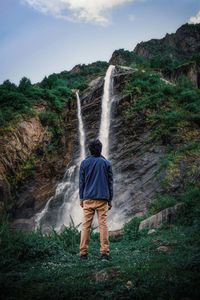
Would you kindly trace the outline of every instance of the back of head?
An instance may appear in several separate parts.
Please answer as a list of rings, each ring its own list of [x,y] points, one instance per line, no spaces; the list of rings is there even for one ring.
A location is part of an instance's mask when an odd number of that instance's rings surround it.
[[[102,144],[99,139],[95,139],[97,140],[94,140],[91,142],[90,143],[88,147],[89,147],[89,152],[90,150],[91,155],[100,156],[101,156],[102,146]]]

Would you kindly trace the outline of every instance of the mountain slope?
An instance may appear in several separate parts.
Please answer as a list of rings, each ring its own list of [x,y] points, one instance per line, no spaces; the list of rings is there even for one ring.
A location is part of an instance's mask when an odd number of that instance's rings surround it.
[[[114,51],[109,63],[116,65],[120,64],[127,65],[131,65],[134,67],[137,65],[147,68],[155,69],[163,74],[163,76],[175,82],[182,76],[184,76],[191,80],[195,87],[200,87],[200,24],[184,24],[174,34],[167,34],[163,39],[152,39],[148,41],[137,44],[134,50],[132,51],[121,49]]]
[[[165,38],[159,39],[152,39],[146,42],[142,42],[136,45],[135,49],[133,51],[137,54],[145,57],[149,59],[155,58],[155,57],[160,55],[167,56],[174,60],[181,60],[179,61],[190,59],[196,54],[199,54],[200,50],[200,24],[185,24],[178,28],[176,32],[171,34],[166,34]]]

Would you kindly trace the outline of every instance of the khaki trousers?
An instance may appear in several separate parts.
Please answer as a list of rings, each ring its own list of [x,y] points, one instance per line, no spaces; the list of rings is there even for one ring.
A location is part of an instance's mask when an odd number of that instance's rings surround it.
[[[83,219],[81,235],[80,244],[80,255],[84,255],[88,253],[88,248],[90,236],[90,230],[93,219],[95,212],[96,210],[98,219],[100,234],[100,253],[103,254],[108,254],[109,256],[109,242],[108,229],[107,222],[108,202],[104,200],[87,199],[89,200],[83,200]]]

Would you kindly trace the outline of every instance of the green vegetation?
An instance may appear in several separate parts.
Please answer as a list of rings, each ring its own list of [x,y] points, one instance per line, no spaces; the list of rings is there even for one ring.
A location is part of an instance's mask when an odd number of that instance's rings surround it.
[[[180,36],[181,35],[177,34],[177,44],[175,41],[173,44],[173,35],[171,40],[166,38],[160,39],[153,39],[146,42],[142,42],[139,44],[139,48],[142,47],[141,55],[135,54],[138,50],[136,46],[135,52],[122,49],[116,50],[114,53],[113,58],[115,58],[120,65],[124,65],[132,67],[137,67],[142,68],[149,69],[160,72],[166,77],[173,78],[177,76],[177,70],[181,67],[183,67],[195,62],[198,66],[200,61],[200,56],[198,51],[192,53],[188,51],[188,54],[185,48],[177,45],[181,43],[180,42]],[[184,24],[181,29],[183,36],[184,40],[184,33],[187,39],[190,35],[197,39],[197,34],[196,34],[199,30],[199,24]],[[185,44],[191,43],[186,40]]]
[[[20,118],[22,114],[28,114],[31,112],[31,108],[33,104],[31,99],[29,99],[25,92],[22,92],[22,88],[24,80],[24,78],[20,83],[19,87],[7,80],[1,85],[0,86],[0,109],[1,107],[0,114],[0,124],[1,128],[6,125],[14,119],[16,120]]]
[[[104,76],[108,67],[108,63],[103,61],[97,61],[97,62],[86,65],[84,64],[75,66],[70,73],[65,71],[60,73],[59,76],[62,80],[66,80],[69,86],[74,89],[78,89],[81,91],[85,89],[90,81],[96,77],[99,76]]]
[[[0,135],[2,135],[6,132],[14,129],[19,121],[32,116],[38,115],[43,126],[47,126],[51,134],[51,141],[48,146],[47,153],[53,153],[59,149],[60,141],[64,133],[64,117],[63,112],[65,107],[76,99],[75,98],[73,90],[78,89],[81,91],[87,88],[89,82],[94,78],[105,74],[108,64],[105,62],[97,62],[87,65],[81,65],[77,66],[71,71],[65,71],[58,74],[53,74],[43,79],[41,83],[31,84],[31,81],[25,77],[22,78],[18,86],[7,80],[0,86]],[[41,112],[36,108],[41,106],[44,108]]]
[[[157,197],[150,205],[148,213],[151,215],[153,215],[157,213],[166,208],[174,206],[177,202],[175,198],[169,195],[158,195]]]
[[[200,208],[199,204],[200,190],[190,187],[184,195],[178,200],[185,203],[184,209],[176,224],[162,227],[153,234],[148,235],[146,230],[138,232],[138,226],[141,218],[134,218],[124,226],[124,237],[110,239],[111,254],[112,260],[106,263],[99,261],[99,233],[91,233],[88,261],[80,261],[78,256],[80,235],[78,230],[79,224],[76,228],[73,224],[65,229],[60,235],[53,230],[48,234],[42,234],[41,229],[31,233],[19,231],[14,232],[10,230],[7,222],[3,221],[0,226],[0,288],[3,299],[79,299],[187,299],[198,299],[198,287],[200,283],[200,225],[199,218]],[[167,252],[162,251],[163,245]]]
[[[149,214],[153,214],[167,207],[173,206],[177,201],[177,199],[182,198],[182,194],[186,193],[188,186],[192,186],[197,189],[200,189],[199,180],[200,150],[200,131],[199,127],[200,123],[200,91],[192,86],[190,82],[183,76],[174,84],[167,83],[161,79],[159,75],[154,72],[145,72],[140,71],[132,73],[124,89],[124,95],[130,95],[131,100],[124,112],[124,117],[131,122],[132,119],[137,120],[139,126],[144,126],[149,129],[150,134],[145,143],[156,143],[165,147],[165,155],[160,158],[160,168],[158,172],[157,177],[166,193],[165,195],[158,195],[157,199],[152,203],[149,209]],[[174,186],[176,187],[174,193]]]
[[[89,81],[98,76],[104,75],[108,65],[106,62],[98,62],[87,65],[83,65],[77,66],[77,70],[65,71],[58,74],[52,74],[41,81],[41,83],[31,84],[31,81],[25,77],[22,78],[18,86],[12,83],[8,80],[4,81],[4,83],[0,85],[0,119],[1,135],[8,128],[16,127],[16,121],[35,114],[34,106],[39,105],[45,105],[47,111],[46,113],[46,123],[51,123],[52,128],[55,124],[58,128],[60,125],[55,120],[59,118],[62,111],[66,104],[74,99],[73,89],[78,89],[81,91],[87,88]],[[54,120],[52,125],[52,114],[54,114]],[[40,117],[44,119],[44,114]],[[47,121],[48,116],[50,121]],[[57,132],[57,129],[53,130]]]
[[[130,51],[121,49],[115,52],[116,58],[122,61],[124,65],[139,69],[129,76],[123,92],[128,100],[124,105],[124,117],[129,124],[136,123],[140,129],[145,127],[149,133],[146,143],[164,146],[165,153],[160,159],[160,167],[157,176],[163,189],[163,193],[157,195],[143,218],[134,218],[124,225],[124,235],[118,238],[110,237],[111,254],[112,260],[107,263],[99,262],[99,234],[92,229],[88,261],[80,261],[78,256],[80,236],[79,227],[73,224],[58,235],[53,228],[51,234],[45,234],[39,229],[35,232],[11,231],[7,220],[0,220],[0,282],[1,298],[6,299],[138,299],[161,300],[198,299],[200,279],[200,189],[199,176],[200,154],[200,93],[185,76],[179,76],[174,84],[168,83],[161,79],[158,71],[168,76],[174,72],[192,62],[200,63],[200,56],[197,52],[188,60],[180,49],[173,48],[167,44],[157,44],[152,41],[146,48],[153,56],[148,60]],[[18,87],[7,79],[0,87],[0,134],[15,127],[18,120],[37,114],[42,124],[50,131],[51,141],[47,149],[48,154],[59,149],[59,143],[63,134],[63,110],[75,99],[73,89],[84,91],[92,79],[104,75],[108,66],[107,62],[98,62],[88,65],[77,65],[70,72],[66,71],[46,77],[39,83],[33,85],[28,78],[22,78]],[[165,225],[149,235],[147,230],[139,231],[139,225],[141,220],[177,203],[184,203],[175,224]],[[35,161],[39,158],[34,156],[21,166],[16,173],[16,178],[8,178],[12,186],[35,176]],[[37,113],[36,106],[45,108]]]
[[[150,64],[148,60],[145,57],[138,55],[132,51],[125,50],[123,49],[118,49],[120,50],[116,50],[113,54],[113,55],[114,60],[116,58],[118,63],[121,65],[128,66],[133,68],[137,68],[138,66],[141,68],[150,68]]]
[[[185,80],[180,80],[175,86],[160,79],[158,73],[137,71],[129,79],[124,91],[125,94],[130,94],[133,99],[126,111],[126,117],[131,118],[136,117],[137,114],[142,115],[143,120],[147,123],[152,125],[152,138],[161,140],[165,143],[169,144],[180,130],[182,128],[194,128],[200,124],[200,90],[192,87],[189,81]]]

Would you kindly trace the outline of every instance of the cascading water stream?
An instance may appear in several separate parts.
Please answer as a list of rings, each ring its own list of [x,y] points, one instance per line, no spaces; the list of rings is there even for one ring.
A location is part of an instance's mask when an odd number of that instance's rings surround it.
[[[68,168],[63,178],[62,182],[58,184],[55,195],[51,198],[50,198],[42,212],[36,216],[36,228],[42,225],[46,228],[53,225],[57,232],[61,231],[63,225],[68,226],[72,219],[75,225],[80,224],[82,217],[82,210],[80,209],[79,198],[79,169],[81,161],[84,159],[86,154],[85,149],[85,135],[81,111],[81,105],[78,92],[76,91],[78,124],[79,135],[80,153],[78,159],[75,160],[73,165]],[[109,137],[111,118],[111,111],[112,103],[114,99],[113,94],[113,74],[116,66],[110,65],[106,73],[104,84],[104,88],[102,100],[101,120],[98,139],[99,138],[103,145],[102,154],[107,160],[109,157],[109,144],[110,137]],[[117,212],[113,206],[109,216],[109,229],[117,229],[122,223]],[[97,220],[94,224],[97,225]]]
[[[76,164],[75,175],[73,181],[70,182],[70,187],[66,194],[65,195],[63,204],[59,209],[59,221],[57,222],[56,229],[58,231],[60,231],[63,224],[65,225],[69,225],[69,224],[73,219],[73,223],[76,224],[80,223],[81,217],[81,213],[79,199],[79,169],[81,161],[85,158],[86,154],[85,147],[85,134],[82,117],[81,108],[81,103],[78,91],[76,91],[77,105],[78,124],[79,132],[79,134],[80,154]]]
[[[102,142],[103,146],[102,151],[102,155],[107,159],[109,159],[109,154],[110,136],[111,116],[112,104],[115,98],[114,99],[113,79],[113,75],[115,71],[115,66],[111,65],[110,65],[106,73],[104,85],[104,90],[102,100],[102,105],[101,120],[99,134],[99,140]],[[111,211],[109,213],[108,222],[110,231],[111,230],[113,230],[121,228],[124,222],[124,220],[120,214],[119,213],[115,206],[115,203],[116,199],[114,199],[113,202],[113,207]]]
[[[86,155],[85,148],[85,133],[83,123],[81,111],[81,103],[80,99],[79,94],[80,93],[76,92],[77,103],[78,113],[79,132],[80,149],[79,163],[84,159]]]
[[[101,118],[99,136],[99,140],[102,142],[103,146],[102,150],[102,154],[107,160],[109,156],[109,133],[110,129],[111,111],[112,98],[113,86],[113,81],[112,77],[115,67],[116,66],[110,65],[106,73],[104,85],[104,89],[102,101],[102,107]]]
[[[79,204],[79,192],[78,188],[79,167],[81,162],[85,157],[85,135],[82,117],[81,110],[81,104],[78,91],[76,91],[77,105],[78,127],[79,131],[79,135],[80,153],[78,158],[66,171],[63,178],[62,182],[58,184],[55,195],[49,199],[44,208],[41,212],[36,215],[35,222],[35,230],[39,227],[44,224],[44,227],[47,227],[47,223],[50,226],[54,226],[55,230],[59,232],[63,225],[70,225],[71,219],[76,223],[80,222],[80,218],[77,213]],[[56,210],[50,209],[51,204],[58,202],[57,201],[61,202],[59,206]],[[54,214],[54,216],[51,215]]]

